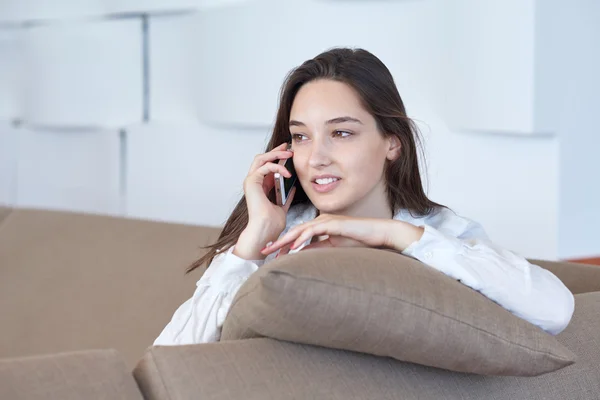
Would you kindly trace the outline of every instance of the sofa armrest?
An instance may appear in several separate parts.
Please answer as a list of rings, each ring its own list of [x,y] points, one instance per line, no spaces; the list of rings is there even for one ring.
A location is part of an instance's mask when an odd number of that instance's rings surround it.
[[[167,387],[157,364],[157,361],[155,355],[155,347],[149,347],[146,351],[142,359],[138,363],[133,371],[133,375],[143,395],[146,400],[152,400],[167,399],[171,398]]]
[[[104,399],[142,400],[142,396],[134,380],[125,363],[116,350],[92,350],[86,351],[0,360],[0,399],[24,400],[85,399],[93,400]]]
[[[530,262],[548,270],[557,276],[573,294],[579,294],[600,291],[600,266],[567,262],[557,262],[531,259]]]

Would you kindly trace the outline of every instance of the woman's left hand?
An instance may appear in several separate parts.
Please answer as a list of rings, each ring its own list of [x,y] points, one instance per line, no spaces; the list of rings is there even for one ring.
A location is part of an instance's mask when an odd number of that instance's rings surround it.
[[[267,255],[281,249],[280,255],[286,254],[290,250],[295,249],[314,236],[329,236],[325,240],[308,245],[302,249],[325,247],[362,247],[389,248],[401,251],[411,243],[419,239],[422,234],[422,229],[401,221],[391,219],[369,218],[358,218],[328,214],[322,214],[313,220],[294,227],[271,245],[262,250],[262,254]]]

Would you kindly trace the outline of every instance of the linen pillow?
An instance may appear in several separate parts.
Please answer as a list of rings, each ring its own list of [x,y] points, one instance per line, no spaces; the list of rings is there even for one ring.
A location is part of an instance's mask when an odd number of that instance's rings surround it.
[[[574,364],[575,355],[542,329],[514,315],[481,294],[425,264],[392,251],[364,248],[328,248],[302,251],[282,257],[263,266],[244,283],[235,297],[223,327],[221,341],[262,337],[391,357],[395,359],[455,371],[489,375],[536,376]]]

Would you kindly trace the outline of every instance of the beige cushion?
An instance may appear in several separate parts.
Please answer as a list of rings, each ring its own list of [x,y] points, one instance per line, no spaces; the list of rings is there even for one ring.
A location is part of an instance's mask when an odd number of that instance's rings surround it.
[[[534,377],[486,376],[452,372],[365,354],[292,343],[270,339],[254,339],[185,346],[155,347],[150,349],[134,371],[134,375],[146,399],[271,400],[303,399],[354,400],[374,399],[381,400],[395,399],[410,400],[434,399],[461,400],[598,400],[600,390],[600,292],[576,296],[576,308],[571,324],[557,338],[561,343],[575,352],[579,357],[575,364],[557,371]]]
[[[114,350],[94,350],[53,355],[0,360],[0,399],[21,400],[72,400],[120,399],[143,400],[141,395],[134,379],[120,355]]]
[[[201,254],[199,247],[215,240],[221,229],[68,213],[16,209],[0,225],[0,357],[15,357],[98,348],[116,348],[132,368],[173,316],[174,311],[193,294],[201,269],[185,276],[185,268]]]
[[[533,325],[513,315],[484,296],[438,271],[419,262],[390,251],[365,248],[347,249],[320,249],[289,255],[266,265],[247,281],[236,295],[223,329],[222,340],[264,337],[391,357],[400,360],[457,371],[494,375],[534,376],[571,365],[576,356],[550,335]]]

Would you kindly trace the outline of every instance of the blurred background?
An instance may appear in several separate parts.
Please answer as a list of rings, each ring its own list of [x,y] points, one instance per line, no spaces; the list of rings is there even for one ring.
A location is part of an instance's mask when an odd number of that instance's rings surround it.
[[[222,225],[242,194],[242,183],[254,156],[264,150],[275,115],[280,85],[289,70],[326,49],[337,46],[363,47],[381,58],[393,74],[409,115],[417,121],[425,140],[426,182],[430,198],[482,223],[494,241],[525,256],[549,259],[580,259],[600,256],[600,131],[596,120],[600,107],[600,1],[596,0],[276,0],[0,0],[0,204],[18,207],[57,209],[201,225]]]

